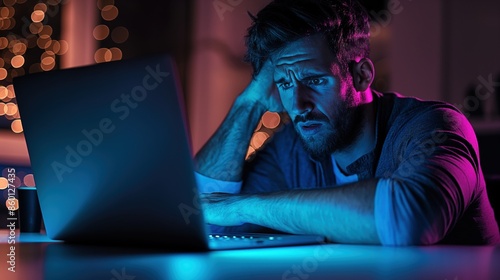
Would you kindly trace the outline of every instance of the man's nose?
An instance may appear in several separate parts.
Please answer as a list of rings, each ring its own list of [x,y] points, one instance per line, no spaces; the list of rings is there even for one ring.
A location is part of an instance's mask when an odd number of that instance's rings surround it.
[[[293,86],[292,105],[292,112],[296,115],[302,115],[307,113],[313,110],[314,109],[314,105],[311,100],[310,97],[310,93],[308,88],[303,85],[299,82],[298,82],[294,88]]]

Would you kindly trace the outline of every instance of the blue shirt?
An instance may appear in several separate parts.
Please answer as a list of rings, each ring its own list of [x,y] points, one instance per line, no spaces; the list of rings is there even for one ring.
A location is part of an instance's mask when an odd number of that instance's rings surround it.
[[[407,245],[445,243],[458,244],[500,244],[500,235],[488,197],[479,159],[479,150],[474,130],[464,115],[451,105],[436,101],[423,101],[416,98],[404,97],[395,93],[373,93],[377,110],[376,131],[376,144],[374,149],[345,168],[350,177],[346,182],[329,154],[319,158],[312,158],[305,150],[292,124],[285,125],[245,168],[241,189],[241,193],[258,193],[297,189],[341,187],[342,183],[373,178],[379,178],[375,195],[374,210],[377,232],[383,245]],[[239,227],[216,228],[225,232],[244,231],[267,231],[268,229],[253,225],[246,224]],[[240,186],[231,183],[234,191]]]

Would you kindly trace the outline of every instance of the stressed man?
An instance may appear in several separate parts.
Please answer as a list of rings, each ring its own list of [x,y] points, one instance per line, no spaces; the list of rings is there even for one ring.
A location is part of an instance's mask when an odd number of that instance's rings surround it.
[[[374,67],[369,58],[369,22],[367,14],[360,4],[353,0],[274,0],[256,15],[246,37],[247,59],[253,66],[254,77],[247,87],[237,98],[222,124],[196,156],[198,183],[202,193],[202,203],[207,223],[218,226],[220,231],[277,231],[298,234],[314,234],[326,236],[331,242],[394,245],[413,245],[442,243],[465,244],[492,244],[500,242],[498,227],[488,198],[479,160],[478,144],[472,127],[465,117],[454,107],[442,102],[420,100],[393,93],[378,93],[370,87],[375,75]],[[255,127],[265,111],[285,111],[291,119],[250,162],[245,161],[246,151]]]

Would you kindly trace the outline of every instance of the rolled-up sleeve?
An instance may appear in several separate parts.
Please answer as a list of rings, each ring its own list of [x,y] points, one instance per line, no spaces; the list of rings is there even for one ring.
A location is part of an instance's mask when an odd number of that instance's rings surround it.
[[[380,179],[375,193],[374,210],[377,231],[382,244],[395,246],[436,244],[446,236],[464,213],[473,198],[474,191],[480,182],[481,174],[479,163],[477,140],[470,124],[462,114],[451,108],[442,108],[418,117],[413,120],[414,124],[400,131],[402,138],[408,138],[396,153],[399,157],[397,168],[390,175]]]

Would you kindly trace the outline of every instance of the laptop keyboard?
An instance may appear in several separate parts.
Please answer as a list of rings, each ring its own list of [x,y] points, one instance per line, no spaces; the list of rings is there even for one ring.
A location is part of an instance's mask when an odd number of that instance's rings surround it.
[[[241,242],[242,241],[255,242],[259,243],[267,241],[277,241],[281,240],[282,237],[270,235],[227,235],[209,234],[208,236],[209,240],[218,241],[224,241],[228,242],[235,241]]]

